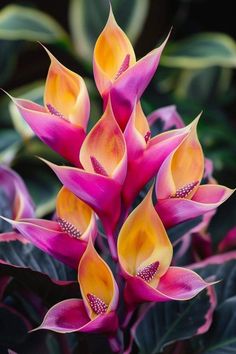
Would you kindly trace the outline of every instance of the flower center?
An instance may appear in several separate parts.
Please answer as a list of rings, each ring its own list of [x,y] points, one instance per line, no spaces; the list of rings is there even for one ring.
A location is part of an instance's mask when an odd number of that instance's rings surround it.
[[[50,104],[46,104],[47,107],[49,112],[53,115],[54,115],[60,118],[65,119],[65,117],[58,111],[57,111],[55,107],[54,107]]]
[[[64,219],[60,218],[57,219],[59,225],[63,232],[67,233],[70,236],[74,238],[79,239],[81,236],[81,232],[72,224]]]
[[[130,56],[131,55],[127,54],[124,59],[114,79],[114,80],[118,79],[121,74],[128,69],[130,60]]]
[[[153,279],[157,272],[159,268],[160,263],[157,261],[141,269],[137,272],[136,276],[141,278],[147,282],[149,282]]]
[[[145,134],[144,138],[146,143],[148,142],[151,136],[151,132],[149,131]]]
[[[106,313],[107,309],[108,309],[108,305],[102,300],[96,296],[90,293],[88,293],[87,296],[87,298],[89,302],[90,306],[94,313],[98,315]]]
[[[95,173],[97,173],[104,176],[108,176],[108,175],[105,169],[104,168],[94,156],[90,156],[90,159]]]
[[[198,185],[199,181],[197,181],[187,184],[184,186],[176,190],[175,194],[169,196],[171,197],[168,198],[184,198],[188,196],[197,185]]]

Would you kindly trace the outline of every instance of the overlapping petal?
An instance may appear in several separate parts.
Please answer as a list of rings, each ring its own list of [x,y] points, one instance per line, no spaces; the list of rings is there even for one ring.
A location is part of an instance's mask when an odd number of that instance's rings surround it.
[[[89,96],[84,82],[81,77],[64,66],[45,48],[51,60],[51,64],[48,73],[45,89],[44,99],[45,107],[27,100],[11,98],[15,104],[22,116],[39,138],[50,147],[74,165],[79,166],[79,151],[85,136],[90,110]]]
[[[208,285],[204,280],[195,273],[187,269],[175,267],[170,267],[173,252],[172,247],[163,225],[152,203],[152,190],[150,190],[143,202],[131,213],[122,227],[118,239],[118,254],[119,260],[126,282],[125,292],[124,293],[126,302],[131,306],[140,302],[151,301],[187,300],[193,297]]]
[[[123,197],[126,206],[129,207],[136,196],[149,180],[155,176],[164,160],[176,149],[187,135],[191,126],[162,133],[152,138],[146,118],[139,102],[134,110],[125,130],[124,134],[126,141],[128,157],[128,164],[127,175],[122,189]]]
[[[115,311],[117,307],[118,299],[118,288],[111,271],[107,264],[102,259],[95,250],[90,239],[87,248],[80,262],[78,272],[78,278],[80,285],[83,300],[77,299],[70,299],[62,301],[51,308],[47,313],[42,323],[37,329],[49,329],[59,333],[82,332],[101,332],[112,333],[116,331],[118,327],[118,319]]]
[[[112,232],[120,216],[120,195],[122,184],[126,175],[127,165],[127,157],[125,140],[119,127],[112,114],[112,111],[108,103],[105,113],[87,136],[81,149],[80,156],[81,163],[84,169],[62,166],[58,166],[52,163],[45,161],[53,170],[64,185],[76,195],[92,207],[102,220],[105,228],[108,232]],[[112,206],[116,205],[115,211]]]
[[[111,9],[108,20],[95,45],[93,64],[95,81],[99,91],[104,100],[105,106],[110,96],[112,107],[117,121],[123,131],[127,123],[134,108],[135,102],[140,98],[153,76],[159,63],[160,57],[166,43],[167,39],[163,42],[161,46],[153,50],[140,60],[136,62],[135,54],[132,46],[126,35],[117,24]]]
[[[81,258],[86,249],[89,238],[95,239],[97,231],[95,219],[95,216],[91,208],[82,201],[64,188],[59,193],[57,204],[57,211],[60,222],[33,218],[16,220],[12,220],[4,218],[7,221],[26,239],[40,249],[73,268],[77,268]]]
[[[225,201],[234,191],[226,187],[214,184],[200,185],[204,171],[204,158],[201,146],[197,136],[196,128],[199,117],[190,125],[189,133],[181,143],[166,159],[158,171],[156,185],[156,192],[157,202],[155,207],[160,216],[165,227],[169,228],[181,222],[204,214],[209,211],[213,210]]]

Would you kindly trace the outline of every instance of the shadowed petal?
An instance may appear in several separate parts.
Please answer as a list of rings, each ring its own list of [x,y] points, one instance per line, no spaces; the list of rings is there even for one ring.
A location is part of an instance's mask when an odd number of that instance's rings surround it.
[[[152,126],[156,121],[161,120],[162,124],[163,124],[162,130],[167,130],[175,128],[183,128],[185,125],[182,119],[178,113],[176,109],[176,106],[172,105],[168,106],[162,107],[156,110],[149,114],[147,118],[150,126]]]
[[[108,177],[101,175],[87,172],[83,170],[76,168],[64,166],[59,166],[42,159],[56,174],[65,187],[86,203],[92,207],[99,216],[103,222],[104,226],[111,230],[115,225],[120,215],[120,195],[121,185],[115,181]],[[112,208],[115,204],[116,208]]]
[[[34,216],[34,205],[30,195],[23,181],[17,173],[8,167],[1,165],[0,168],[0,184],[2,189],[11,203],[12,205],[12,217],[15,219],[26,218]]]

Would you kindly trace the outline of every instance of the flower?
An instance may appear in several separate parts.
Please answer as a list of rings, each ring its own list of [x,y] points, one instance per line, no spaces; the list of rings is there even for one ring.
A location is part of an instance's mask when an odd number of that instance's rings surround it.
[[[34,204],[24,183],[20,176],[14,171],[10,168],[4,165],[0,165],[0,185],[1,205],[5,200],[5,206],[1,207],[2,216],[12,217],[11,218],[16,221],[22,218],[30,218],[34,216]],[[9,241],[19,239],[17,240],[23,241],[20,235],[14,231],[11,230],[6,232],[0,233],[0,241]]]
[[[78,158],[81,145],[85,137],[85,133],[89,116],[90,108],[90,104],[87,90],[84,82],[81,77],[64,66],[45,48],[51,60],[51,64],[49,69],[45,87],[44,100],[44,106],[39,105],[28,100],[22,99],[17,99],[10,96],[25,120],[40,139],[58,153],[76,166],[81,166]]]
[[[106,105],[110,95],[113,112],[122,130],[124,129],[134,108],[135,101],[138,101],[152,78],[155,72],[159,62],[161,54],[165,46],[167,39],[163,42],[161,46],[153,50],[137,62],[133,48],[127,36],[117,24],[112,11],[111,6],[108,20],[95,45],[93,63],[94,76],[97,87]]]
[[[17,230],[21,233],[23,237],[40,249],[49,254],[73,268],[77,268],[81,258],[86,249],[89,238],[94,239],[96,236],[97,230],[94,212],[92,210],[89,206],[64,187],[58,193],[56,204],[56,210],[57,220],[55,221],[29,218],[23,218],[19,220],[12,220],[5,218],[3,219],[7,221]]]
[[[53,331],[62,333],[79,332],[104,332],[108,333],[115,332],[118,326],[118,319],[115,311],[117,307],[119,295],[118,288],[111,271],[108,266],[98,254],[94,248],[91,239],[80,262],[78,270],[78,279],[82,295],[82,299],[71,299],[65,300],[53,306],[47,313],[42,323],[37,329],[48,329]]]
[[[121,228],[118,238],[118,256],[124,278],[126,279],[126,285],[124,293],[125,299],[130,307],[138,303],[146,301],[152,301],[156,302],[174,300],[187,300],[192,298],[209,285],[199,276],[194,272],[186,268],[170,266],[172,258],[173,252],[172,246],[161,220],[156,212],[152,202],[152,188],[141,203],[129,216]]]
[[[127,157],[125,140],[121,131],[114,117],[110,104],[109,102],[103,115],[86,137],[82,145],[79,158],[84,169],[64,166],[58,166],[52,163],[45,161],[53,170],[64,185],[81,199],[91,206],[101,219],[108,234],[111,234],[120,216],[120,194],[122,185],[126,175],[127,167]]]
[[[204,172],[204,157],[200,143],[197,136],[196,128],[198,120],[197,118],[192,124],[188,134],[182,142],[173,151],[166,159],[158,171],[156,183],[156,194],[157,202],[155,207],[162,220],[163,223],[167,228],[186,220],[194,218],[216,208],[226,200],[234,191],[224,186],[214,184],[200,185]]]
[[[128,209],[137,195],[147,182],[156,175],[161,165],[166,158],[182,141],[188,133],[190,126],[165,132],[152,137],[148,122],[143,112],[140,102],[135,105],[135,108],[127,124],[124,134],[127,147],[128,162],[127,175],[122,190],[122,195],[126,208]]]

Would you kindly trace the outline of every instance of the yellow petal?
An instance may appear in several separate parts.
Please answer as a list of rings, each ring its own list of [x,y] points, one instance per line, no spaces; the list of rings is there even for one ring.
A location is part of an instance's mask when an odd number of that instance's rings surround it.
[[[142,109],[142,107],[140,101],[139,101],[136,106],[135,119],[135,126],[136,128],[143,137],[145,137],[146,134],[149,133],[150,129],[147,119]]]
[[[118,298],[118,293],[117,286],[114,279],[113,275],[110,269],[103,259],[99,256],[90,239],[86,250],[80,261],[78,272],[78,279],[80,286],[81,292],[89,315],[91,319],[95,318],[97,315],[92,309],[89,302],[88,295],[92,295],[103,302],[107,307],[107,312],[111,311],[116,307]]]
[[[127,36],[118,25],[110,7],[110,12],[108,20],[103,30],[97,40],[94,50],[94,70],[95,80],[100,94],[103,94],[109,86],[109,82],[113,82],[117,78],[121,72],[125,70],[136,62],[135,55],[133,48]]]
[[[200,117],[199,115],[190,125],[184,128],[187,132],[186,136],[179,146],[166,158],[159,171],[157,176],[156,193],[158,199],[165,199],[170,197],[175,198],[184,198],[191,199],[195,192],[203,176],[204,168],[204,157],[200,143],[198,139],[196,128]]]
[[[88,120],[89,116],[90,106],[88,94],[84,81],[81,76],[68,69],[64,66],[45,48],[51,60],[51,64],[49,68],[45,89],[44,100],[45,106],[48,108],[50,112],[56,112],[56,115],[60,115],[72,123],[81,126],[86,130]]]
[[[126,158],[126,144],[122,133],[114,117],[111,107],[110,102],[107,103],[106,109],[103,115],[87,136],[81,148],[80,155],[80,161],[86,171],[98,173],[116,178],[121,182],[125,178],[126,168],[125,164]]]
[[[92,209],[85,203],[77,197],[65,187],[62,187],[57,196],[56,205],[56,213],[58,218],[63,221],[63,220],[73,227],[79,231],[81,239],[88,239],[89,236],[94,235],[96,227],[95,215]]]
[[[153,206],[152,199],[152,188],[143,201],[129,216],[122,227],[118,239],[118,255],[120,263],[124,271],[134,276],[141,270],[150,265],[156,262],[159,262],[159,267],[155,278],[150,285],[155,286],[157,285],[158,278],[166,272],[172,259],[172,252],[173,254],[172,246],[162,223]]]
[[[189,184],[196,182],[200,182],[203,176],[204,170],[204,157],[201,145],[198,139],[196,127],[198,122],[198,118],[192,123],[190,131],[188,135],[176,150],[173,156],[171,163],[171,168],[172,176],[175,186],[176,190],[180,189]],[[193,190],[186,198],[191,198],[192,194],[196,190]]]

